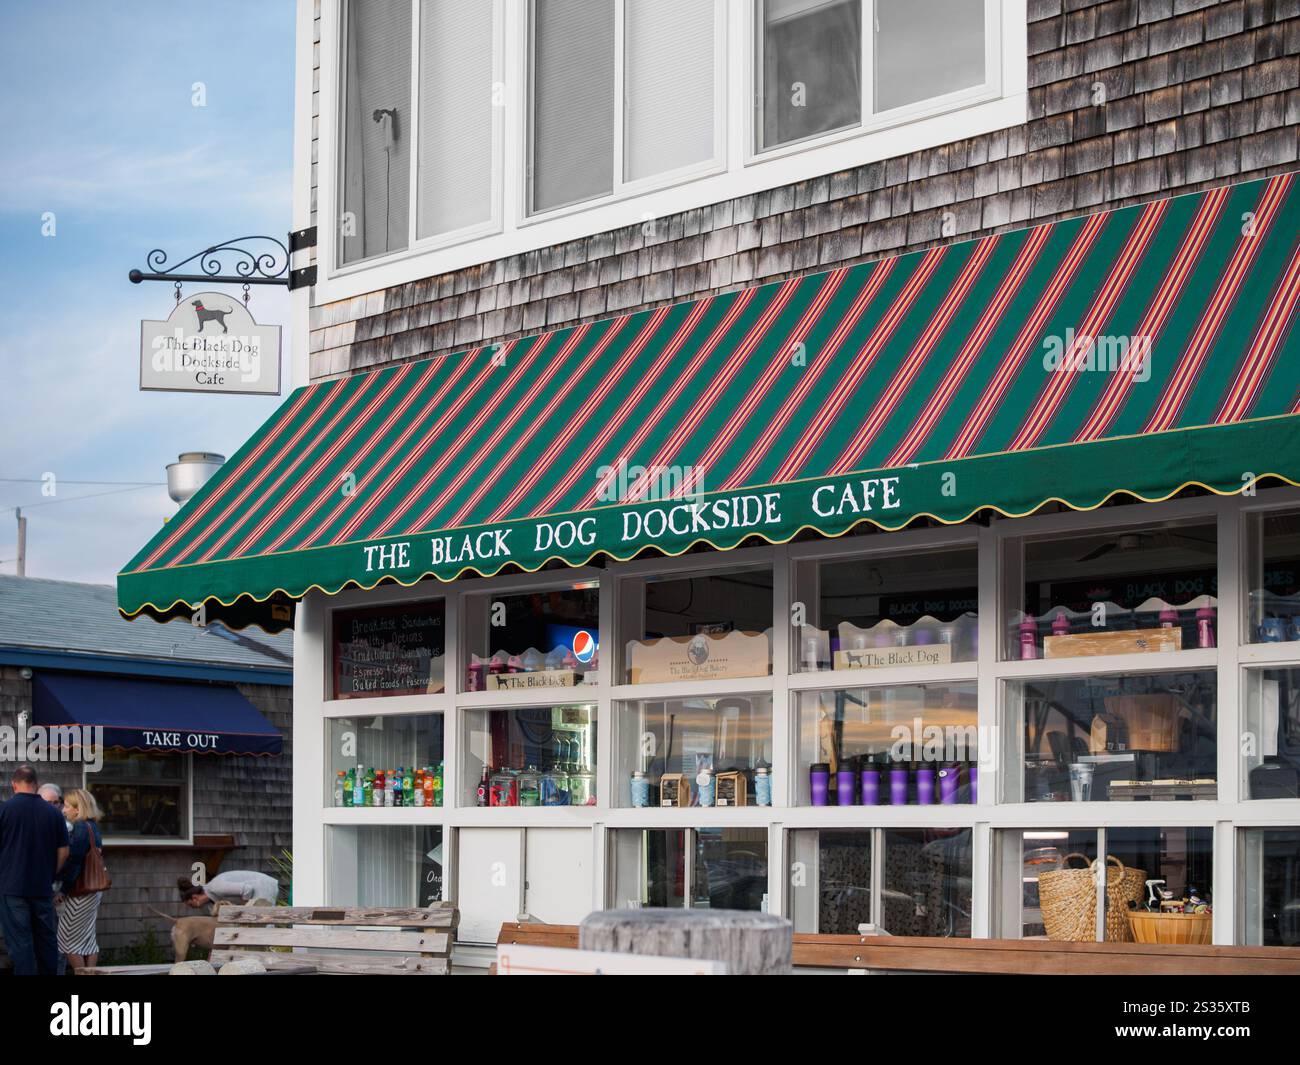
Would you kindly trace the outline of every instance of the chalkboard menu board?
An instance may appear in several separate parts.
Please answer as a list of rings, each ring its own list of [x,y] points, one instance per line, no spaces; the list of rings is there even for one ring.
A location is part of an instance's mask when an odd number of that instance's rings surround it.
[[[439,693],[444,690],[444,604],[441,600],[424,603],[336,612],[333,616],[333,659],[334,699],[344,699]]]

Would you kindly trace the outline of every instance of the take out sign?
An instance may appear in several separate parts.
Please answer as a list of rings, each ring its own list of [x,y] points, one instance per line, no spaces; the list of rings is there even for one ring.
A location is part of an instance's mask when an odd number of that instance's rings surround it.
[[[184,296],[165,321],[142,320],[141,324],[140,389],[145,390],[274,395],[280,394],[281,327],[272,325],[259,325],[238,298],[215,292]]]

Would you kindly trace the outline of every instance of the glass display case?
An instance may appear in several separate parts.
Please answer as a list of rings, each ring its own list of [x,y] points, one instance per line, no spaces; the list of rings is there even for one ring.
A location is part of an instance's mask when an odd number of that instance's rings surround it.
[[[798,693],[799,761],[797,803],[812,806],[944,805],[977,802],[979,746],[977,683],[909,685],[805,691]]]
[[[464,757],[462,761],[462,805],[542,807],[596,805],[597,710],[594,704],[464,711]]]
[[[461,691],[525,691],[596,683],[599,655],[599,586],[594,582],[583,582],[570,586],[524,593],[466,597],[464,637],[466,649]]]
[[[1005,567],[1008,577],[1002,657],[1008,660],[1048,659],[1211,648],[1217,646],[1217,529],[1212,522],[1120,528],[1079,535],[1026,538],[1007,542]]]
[[[863,558],[802,561],[795,566],[791,660],[796,671],[847,670],[974,661],[978,656],[978,551],[973,545],[947,549],[872,556]]]
[[[1249,514],[1245,523],[1246,574],[1245,585],[1246,608],[1244,641],[1248,643],[1279,643],[1300,641],[1300,507]]]
[[[1047,802],[1210,800],[1217,798],[1217,675],[1209,670],[1193,672],[1082,676],[1007,682],[1007,710],[1011,722],[1019,721],[1022,737],[1023,773],[1008,775],[1006,801]]]
[[[1278,669],[1253,669],[1246,672],[1246,702],[1241,741],[1243,798],[1255,800],[1300,798],[1300,667]]]
[[[768,676],[771,672],[771,638],[773,611],[773,581],[770,567],[631,578],[620,583],[620,644],[623,657],[616,674],[622,683],[638,684]]]
[[[724,807],[771,805],[771,775],[773,771],[772,695],[760,693],[701,698],[629,701],[617,706],[619,763],[615,797],[616,805],[661,807],[712,806]]]
[[[338,807],[423,807],[443,805],[444,755],[443,744],[444,716],[440,714],[399,714],[328,719],[326,743],[326,805]]]

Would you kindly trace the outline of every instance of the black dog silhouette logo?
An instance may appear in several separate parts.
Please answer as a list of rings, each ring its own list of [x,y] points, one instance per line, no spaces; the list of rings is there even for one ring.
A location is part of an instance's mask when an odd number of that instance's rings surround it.
[[[203,332],[208,322],[213,321],[220,324],[223,333],[228,333],[225,318],[232,312],[232,308],[222,310],[206,308],[199,298],[191,301],[196,313],[199,334]]]

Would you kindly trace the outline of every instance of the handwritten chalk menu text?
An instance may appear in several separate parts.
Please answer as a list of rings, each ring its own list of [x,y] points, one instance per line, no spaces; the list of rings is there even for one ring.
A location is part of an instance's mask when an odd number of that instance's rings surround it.
[[[424,603],[337,612],[333,614],[333,654],[334,698],[340,699],[438,693],[444,691],[444,603],[437,600]]]

